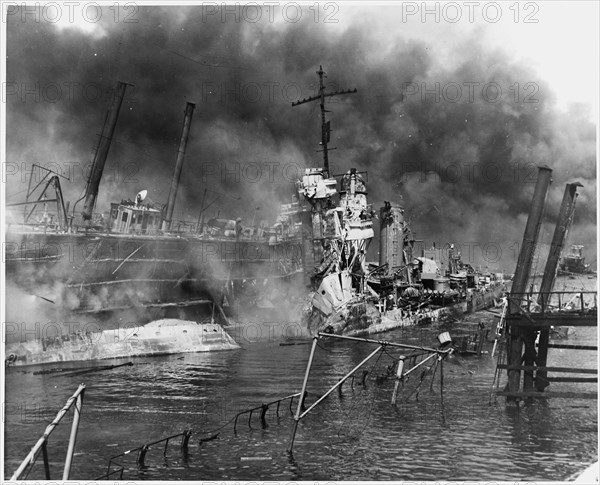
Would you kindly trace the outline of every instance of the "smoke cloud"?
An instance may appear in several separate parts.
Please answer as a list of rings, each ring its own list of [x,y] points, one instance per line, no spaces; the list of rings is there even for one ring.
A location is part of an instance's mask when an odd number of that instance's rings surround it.
[[[385,46],[373,23],[349,14],[342,25],[324,23],[325,10],[317,22],[308,6],[297,23],[281,20],[281,9],[274,9],[274,23],[264,14],[258,22],[192,7],[136,7],[133,22],[115,21],[114,12],[106,7],[93,29],[82,29],[10,15],[7,24],[7,201],[18,201],[28,184],[24,173],[33,163],[58,165],[72,180],[62,181],[66,199],[73,203],[82,193],[111,93],[117,79],[135,84],[126,94],[100,189],[97,211],[106,211],[111,201],[134,197],[138,190],[147,189],[152,202],[166,203],[186,101],[197,103],[174,218],[196,220],[206,188],[207,216],[242,217],[245,223],[276,217],[279,203],[290,201],[293,182],[303,167],[321,166],[319,113],[317,102],[291,108],[291,102],[316,94],[319,64],[327,71],[327,90],[357,88],[359,93],[332,98],[328,106],[333,131],[330,158],[335,175],[354,167],[368,172],[369,199],[377,209],[386,199],[403,206],[418,239],[441,244],[452,242],[473,252],[462,256],[471,263],[513,272],[539,165],[549,165],[554,171],[541,238],[549,243],[566,182],[582,182],[570,242],[584,244],[589,257],[596,251],[596,129],[583,106],[573,106],[567,115],[558,109],[552,89],[530,66],[516,62],[508,51],[487,48],[478,32],[456,35],[450,50],[403,34],[400,28]]]

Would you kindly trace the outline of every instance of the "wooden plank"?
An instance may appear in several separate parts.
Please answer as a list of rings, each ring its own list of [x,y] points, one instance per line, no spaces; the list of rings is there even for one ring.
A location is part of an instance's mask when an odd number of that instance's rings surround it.
[[[598,325],[597,317],[595,316],[577,316],[577,318],[568,319],[564,319],[560,321],[540,322],[532,323],[525,321],[515,321],[507,322],[507,327],[534,329],[539,330],[551,327],[564,327],[568,326],[573,327],[592,327]]]
[[[586,308],[582,311],[581,309],[569,310],[558,310],[554,312],[540,313],[531,312],[533,313],[514,314],[507,314],[507,319],[514,319],[518,320],[524,318],[530,317],[533,321],[544,320],[559,320],[563,318],[570,318],[585,315],[597,315],[597,309],[595,308]]]
[[[526,398],[558,398],[581,399],[598,399],[598,393],[568,392],[508,392],[500,391],[496,393],[499,396],[513,397]]]
[[[597,351],[599,347],[595,346],[578,345],[560,344],[548,344],[547,347],[550,348],[566,349],[583,350],[593,350]]]
[[[549,377],[546,379],[550,382],[596,382],[598,381],[597,377],[589,377],[591,378],[585,377]]]
[[[597,369],[590,369],[568,368],[564,367],[528,366],[510,366],[506,364],[499,364],[497,367],[501,369],[518,370],[544,370],[548,372],[558,372],[573,373],[592,374],[596,374],[598,373]]]

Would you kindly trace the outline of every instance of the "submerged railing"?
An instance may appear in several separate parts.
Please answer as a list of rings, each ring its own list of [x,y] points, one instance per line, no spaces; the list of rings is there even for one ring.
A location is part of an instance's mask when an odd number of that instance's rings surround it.
[[[150,448],[158,444],[164,443],[164,448],[163,455],[166,456],[168,446],[170,441],[181,436],[180,448],[185,451],[187,450],[189,441],[192,434],[192,430],[184,430],[183,432],[142,445],[114,456],[109,459],[107,473],[95,479],[98,480],[105,480],[112,476],[112,475],[119,474],[119,479],[122,479],[124,468],[124,466],[116,461],[116,459],[130,454],[137,451],[136,463],[141,467],[145,466],[145,457]],[[116,470],[111,471],[112,464],[116,464],[119,468]]]
[[[368,371],[357,375],[357,371],[368,361],[375,356],[385,354],[393,358],[392,366],[388,366],[385,375],[376,377],[376,379],[394,378],[395,382],[391,403],[396,406],[400,386],[414,373],[420,372],[421,376],[415,380],[415,388],[411,394],[418,392],[425,380],[425,376],[431,376],[430,388],[433,389],[434,380],[439,366],[440,390],[440,397],[443,409],[443,390],[444,384],[443,361],[453,352],[450,335],[446,331],[438,336],[440,347],[436,348],[383,341],[359,337],[336,335],[321,332],[313,338],[311,353],[307,372],[309,372],[318,338],[331,337],[346,340],[378,344],[377,349],[372,352],[325,393],[321,395],[311,395],[315,402],[305,406],[306,399],[309,394],[306,388],[306,378],[301,392],[294,393],[238,412],[220,427],[209,432],[202,432],[208,438],[199,438],[199,444],[219,438],[221,430],[230,425],[237,437],[237,427],[242,417],[248,428],[252,429],[253,418],[259,421],[263,429],[267,427],[267,413],[272,409],[279,419],[282,403],[285,403],[283,409],[288,408],[294,423],[293,434],[288,451],[291,451],[299,420],[304,417],[337,390],[341,397],[342,384],[349,380],[353,389],[355,377],[362,378],[361,385],[365,385],[365,381]],[[106,473],[95,480],[107,480],[113,477],[122,479],[126,466],[121,458],[134,457],[138,468],[145,468],[147,459],[147,453],[152,449],[162,449],[163,456],[167,456],[169,443],[174,439],[181,438],[180,450],[186,457],[191,435],[196,432],[190,429],[128,450],[110,458]],[[386,351],[388,347],[412,351],[407,355],[401,355],[395,358]],[[405,363],[408,370],[404,370]],[[297,409],[293,409],[295,402]]]
[[[433,377],[440,364],[440,398],[443,405],[443,360],[453,353],[453,348],[446,346],[452,342],[449,333],[445,331],[438,336],[441,347],[435,348],[411,345],[374,339],[333,334],[325,332],[318,332],[314,337],[308,361],[298,404],[295,416],[288,448],[288,453],[293,454],[293,447],[299,422],[319,404],[337,389],[339,393],[345,381],[354,377],[355,373],[372,358],[385,352],[387,347],[416,351],[420,351],[424,354],[430,354],[418,363],[411,357],[409,361],[413,367],[404,372],[404,360],[409,356],[401,356],[397,359],[396,370],[396,380],[391,402],[394,406],[396,403],[399,386],[407,376],[415,371],[427,362],[431,362],[435,367]],[[341,378],[312,404],[306,409],[304,405],[304,397],[307,392],[307,387],[313,360],[319,339],[323,337],[376,344],[379,346],[367,356],[350,371]],[[363,372],[363,384],[365,376]]]
[[[177,438],[181,438],[180,447],[183,452],[187,452],[190,438],[194,430],[188,429],[176,434],[151,442],[146,443],[138,447],[130,449],[112,457],[109,460],[107,471],[104,475],[96,478],[96,480],[106,480],[115,475],[122,479],[125,466],[115,460],[137,452],[136,461],[137,466],[141,468],[145,466],[145,461],[146,455],[151,448],[157,445],[164,443],[163,457],[167,454],[169,442]],[[282,402],[289,400],[289,413],[293,415],[292,405],[293,407],[294,398],[299,397],[302,393],[295,393],[239,412],[220,428],[209,433],[209,437],[200,439],[199,443],[210,441],[217,438],[220,433],[218,432],[233,421],[233,428],[235,433],[238,421],[241,416],[248,414],[248,427],[252,428],[251,423],[252,417],[255,412],[260,411],[260,419],[262,427],[266,429],[266,414],[270,407],[276,405],[276,413],[279,417],[280,406]],[[111,471],[112,465],[117,465],[117,469]]]
[[[262,427],[265,428],[267,427],[266,420],[266,414],[270,406],[277,404],[276,413],[278,417],[281,402],[288,400],[290,401],[289,406],[289,411],[293,414],[292,406],[294,398],[300,396],[302,393],[296,393],[285,397],[266,403],[260,405],[240,412],[235,416],[234,421],[234,431],[236,431],[237,423],[239,417],[245,414],[248,414],[248,425],[251,429],[251,421],[253,413],[260,410],[260,418]]]
[[[74,404],[75,408],[71,431],[63,473],[62,480],[68,480],[74,451],[85,389],[85,385],[81,384],[77,390],[67,401],[64,407],[58,413],[55,418],[47,427],[42,436],[35,445],[12,476],[10,480],[16,480],[20,479],[25,470],[30,467],[35,463],[40,452],[42,452],[45,472],[45,479],[50,481],[50,470],[47,449],[48,438]]]

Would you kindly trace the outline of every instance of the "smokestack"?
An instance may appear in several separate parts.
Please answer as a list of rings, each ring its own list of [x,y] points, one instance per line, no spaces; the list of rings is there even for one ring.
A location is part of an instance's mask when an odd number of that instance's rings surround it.
[[[403,224],[404,220],[402,208],[393,206],[389,202],[385,202],[385,206],[380,208],[380,238],[379,265],[387,264],[385,275],[391,275],[393,268],[398,268],[404,264],[403,245]]]
[[[114,132],[127,85],[131,84],[118,81],[115,89],[112,101],[107,113],[97,149],[94,158],[86,189],[85,202],[82,214],[84,221],[90,221],[96,201],[99,185]]]
[[[170,230],[173,212],[181,174],[186,148],[189,133],[195,104],[187,101],[185,112],[184,120],[177,157],[175,169],[172,180],[166,209],[166,216],[162,228],[163,231]]]

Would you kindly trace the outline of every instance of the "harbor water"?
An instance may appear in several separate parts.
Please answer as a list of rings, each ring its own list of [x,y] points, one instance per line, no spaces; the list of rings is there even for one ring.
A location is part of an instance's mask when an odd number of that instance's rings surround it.
[[[14,367],[6,370],[5,447],[4,475],[9,478],[78,385],[84,382],[86,389],[71,476],[73,480],[95,480],[106,473],[110,457],[191,428],[193,432],[187,452],[182,451],[177,437],[165,448],[164,443],[150,447],[143,468],[136,464],[137,451],[118,458],[125,480],[447,480],[524,481],[563,480],[598,458],[597,400],[549,399],[518,407],[507,407],[503,398],[489,396],[497,361],[489,356],[451,356],[434,375],[415,373],[400,392],[396,407],[390,403],[394,382],[385,372],[400,352],[389,347],[366,364],[354,380],[345,383],[341,393],[335,392],[300,422],[292,454],[287,453],[293,421],[288,401],[282,402],[277,415],[275,405],[269,407],[264,428],[257,413],[241,415],[234,430],[233,416],[242,411],[300,391],[310,350],[308,339],[301,343],[296,325],[273,325],[266,315],[262,321],[236,323],[230,331],[243,348],[233,351],[186,354],[85,363],[65,363],[60,367],[76,369],[131,361],[135,365],[71,376],[36,373],[53,366]],[[376,347],[368,343],[320,339],[309,380],[307,403],[311,404]],[[448,331],[453,337],[471,332],[481,320],[489,327],[497,321],[490,312],[481,312],[456,321],[396,330],[377,336],[388,341],[435,346],[438,333]],[[71,412],[49,438],[50,477],[61,478],[72,418]],[[548,360],[551,365],[597,368],[597,352],[551,349]],[[568,344],[596,345],[598,329],[578,327],[569,332]],[[596,391],[596,384],[552,384],[552,390]],[[44,479],[44,470],[41,455],[27,479]],[[595,280],[586,280],[587,289],[595,289]],[[493,344],[487,342],[483,349],[489,352]],[[443,371],[443,396],[440,380]]]

